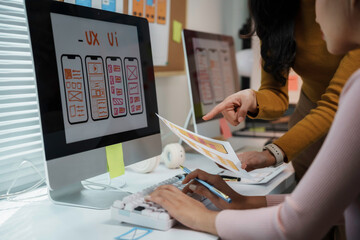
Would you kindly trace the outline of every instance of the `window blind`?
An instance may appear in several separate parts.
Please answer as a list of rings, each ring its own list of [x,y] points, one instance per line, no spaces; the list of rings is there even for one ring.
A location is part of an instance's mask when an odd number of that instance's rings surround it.
[[[30,162],[44,175],[43,151],[41,141],[40,122],[37,101],[36,90],[29,39],[25,15],[24,4],[23,0],[0,0],[0,195],[5,193],[15,178],[18,178],[11,191],[18,191],[31,186],[41,179],[39,175],[28,162]],[[18,167],[23,163],[20,169]]]

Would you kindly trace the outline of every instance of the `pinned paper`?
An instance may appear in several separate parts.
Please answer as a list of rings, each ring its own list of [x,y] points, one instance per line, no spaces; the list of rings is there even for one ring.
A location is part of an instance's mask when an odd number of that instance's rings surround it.
[[[106,147],[106,151],[107,161],[108,171],[110,175],[110,178],[114,178],[123,175],[125,171],[123,157],[122,143],[113,145]]]
[[[182,27],[182,23],[179,22],[175,20],[173,22],[173,41],[178,42],[176,43],[181,43],[181,35]]]
[[[92,7],[92,1],[90,0],[77,0],[74,2],[78,5],[89,7]]]
[[[102,9],[105,10],[115,12],[116,10],[116,4],[115,0],[102,0]]]
[[[231,138],[232,136],[232,134],[229,126],[225,118],[222,118],[218,121],[220,121],[220,128],[222,135],[224,138],[225,139]]]
[[[297,91],[298,89],[298,75],[289,75],[288,80],[288,87],[289,91]]]

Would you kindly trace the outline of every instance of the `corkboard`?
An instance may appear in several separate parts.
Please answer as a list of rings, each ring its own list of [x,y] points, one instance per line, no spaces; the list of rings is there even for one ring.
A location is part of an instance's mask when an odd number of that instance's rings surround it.
[[[173,21],[176,20],[182,24],[182,28],[186,28],[186,16],[187,0],[171,0],[170,9],[170,28],[169,41],[168,62],[168,66],[154,66],[155,74],[161,73],[165,73],[167,75],[171,75],[171,72],[174,72],[174,74],[179,74],[185,71],[184,60],[184,54],[182,42],[180,43],[175,42],[172,38],[173,30]],[[123,10],[126,15],[128,12],[128,0],[124,0]],[[57,0],[62,1],[64,0]]]
[[[176,20],[182,24],[182,28],[186,28],[186,14],[187,0],[171,0],[170,11],[170,28],[169,41],[168,62],[167,66],[154,66],[155,74],[163,72],[182,72],[185,70],[184,61],[184,54],[182,42],[180,43],[175,42],[172,38],[173,28],[173,21]],[[128,0],[124,0],[124,13],[128,13]]]

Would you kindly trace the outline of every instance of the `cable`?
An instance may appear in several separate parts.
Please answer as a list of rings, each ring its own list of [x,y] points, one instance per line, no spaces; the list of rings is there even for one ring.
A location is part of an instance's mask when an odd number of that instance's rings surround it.
[[[90,190],[110,190],[108,189],[117,190],[122,190],[121,188],[125,186],[127,182],[123,181],[122,184],[118,187],[111,186],[111,180],[109,172],[107,175],[108,179],[108,183],[107,184],[99,183],[94,182],[87,180],[82,181],[84,187]],[[100,187],[100,189],[96,188],[95,188],[92,186]]]
[[[9,187],[6,193],[7,194],[0,195],[0,200],[2,199],[13,200],[13,198],[20,195],[31,191],[36,189],[40,186],[45,183],[46,185],[46,180],[42,175],[40,172],[32,162],[27,160],[25,160],[21,162],[17,168],[16,172],[16,176]],[[19,178],[19,173],[21,168],[27,163],[30,164],[30,165],[41,178],[40,180],[30,187],[27,188],[23,190],[12,193],[10,193],[10,192]],[[90,190],[119,190],[126,185],[125,181],[118,187],[111,186],[111,179],[108,173],[107,175],[109,179],[109,180],[108,184],[96,183],[97,182],[87,181],[89,180],[82,181],[86,184],[83,184],[84,187]],[[95,188],[92,186],[96,186],[101,188],[99,189]]]
[[[43,184],[44,182],[45,184],[45,179],[41,174],[34,164],[31,161],[25,160],[21,162],[18,167],[17,172],[16,178],[14,179],[7,191],[6,194],[0,195],[0,199],[6,199],[17,196],[21,194],[26,193],[37,188]],[[41,178],[39,181],[32,186],[28,188],[14,193],[10,193],[11,190],[18,179],[19,177],[19,171],[22,166],[27,163],[30,164],[30,165],[38,174]]]

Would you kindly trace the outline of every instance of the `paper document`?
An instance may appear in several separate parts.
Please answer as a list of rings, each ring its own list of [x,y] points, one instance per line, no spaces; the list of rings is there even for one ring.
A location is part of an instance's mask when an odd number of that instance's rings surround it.
[[[227,169],[235,173],[239,176],[245,178],[251,179],[252,177],[248,172],[241,168],[241,163],[229,142],[211,139],[187,130],[169,121],[162,117],[157,114],[160,120],[161,120],[168,126],[170,130],[180,138],[191,147],[200,153]]]

